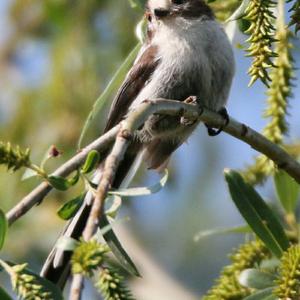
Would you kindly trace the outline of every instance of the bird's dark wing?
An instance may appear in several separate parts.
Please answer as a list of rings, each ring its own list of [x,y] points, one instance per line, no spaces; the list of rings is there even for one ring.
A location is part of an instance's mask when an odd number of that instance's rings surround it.
[[[122,85],[118,91],[116,96],[112,104],[108,117],[106,125],[104,132],[108,131],[114,126],[119,123],[126,114],[128,109],[130,105],[134,100],[143,88],[155,70],[159,63],[159,58],[157,52],[157,46],[148,45],[141,53],[126,77]]]

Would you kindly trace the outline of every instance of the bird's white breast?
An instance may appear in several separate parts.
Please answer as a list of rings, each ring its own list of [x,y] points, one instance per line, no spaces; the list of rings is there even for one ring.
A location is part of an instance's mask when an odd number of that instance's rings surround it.
[[[198,76],[199,86],[203,87],[202,95],[204,98],[204,104],[210,103],[218,108],[222,107],[225,103],[227,98],[231,81],[233,74],[234,64],[231,46],[225,34],[218,23],[212,20],[202,19],[196,19],[188,20],[181,18],[168,22],[159,24],[150,44],[157,45],[160,63],[148,84],[142,90],[134,102],[132,107],[147,99],[162,97],[166,85],[170,86],[174,80],[186,82],[188,77]],[[224,70],[228,70],[228,75],[229,79],[228,88],[220,88],[220,91],[214,91],[212,87],[213,72],[217,70]]]

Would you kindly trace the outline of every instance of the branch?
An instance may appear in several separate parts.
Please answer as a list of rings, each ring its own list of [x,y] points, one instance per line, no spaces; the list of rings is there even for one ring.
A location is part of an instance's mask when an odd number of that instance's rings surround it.
[[[92,150],[97,150],[100,152],[107,150],[114,140],[116,136],[120,126],[118,125],[100,137],[84,148],[78,153],[73,157],[57,169],[52,175],[66,177],[83,164],[88,154]],[[44,182],[39,185],[26,196],[13,208],[8,212],[6,216],[10,225],[11,225],[22,216],[28,212],[33,206],[40,203],[53,188],[46,182]]]
[[[187,118],[193,118],[198,117],[199,120],[213,127],[219,127],[225,124],[223,117],[216,113],[195,105],[173,100],[159,99],[149,101],[145,101],[134,111],[130,113],[126,119],[128,128],[122,127],[130,132],[134,129],[142,125],[151,114],[156,113],[170,115],[183,115]],[[284,170],[300,184],[300,164],[295,160],[284,150],[264,137],[264,136],[242,123],[230,118],[230,122],[224,129],[225,132],[243,141],[259,152],[264,154],[272,160],[280,168]],[[87,155],[93,148],[101,152],[109,147],[115,138],[121,126],[118,125],[85,148],[53,173],[55,175],[66,176],[79,167],[84,162]],[[40,203],[52,188],[46,183],[42,183],[33,191],[20,201],[18,205],[8,212],[7,216],[10,225],[24,214],[37,203]]]
[[[84,284],[84,279],[82,275],[80,274],[74,274],[73,277],[70,289],[70,294],[69,299],[72,300],[80,300],[81,298],[83,288]]]

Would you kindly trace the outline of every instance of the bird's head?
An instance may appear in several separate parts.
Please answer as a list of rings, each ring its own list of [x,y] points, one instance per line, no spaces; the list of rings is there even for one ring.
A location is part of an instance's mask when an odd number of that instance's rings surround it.
[[[212,10],[210,8],[205,2],[204,0],[148,0],[146,7],[146,14],[148,18],[148,21],[152,21],[153,17],[157,21],[165,22],[180,18],[189,19],[196,19],[205,16],[212,18],[213,16]]]

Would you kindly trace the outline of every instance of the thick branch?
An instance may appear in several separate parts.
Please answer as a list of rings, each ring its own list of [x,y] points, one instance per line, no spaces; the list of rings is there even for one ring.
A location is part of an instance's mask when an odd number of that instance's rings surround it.
[[[157,99],[152,101],[146,101],[140,105],[137,109],[128,115],[124,129],[130,132],[144,123],[149,116],[154,113],[173,115],[183,115],[187,118],[194,118],[198,116],[200,121],[204,122],[210,126],[217,127],[224,125],[224,118],[218,114],[204,108],[200,108],[194,104],[189,104],[173,100]],[[249,127],[230,118],[230,122],[224,129],[225,132],[245,142],[259,152],[264,154],[276,163],[279,168],[283,169],[300,184],[300,164],[295,160],[285,151],[282,148],[271,142],[262,135]],[[120,127],[117,126],[110,131],[91,144],[54,172],[55,175],[66,176],[79,167],[84,161],[89,151],[93,149],[102,150],[107,148],[115,138]],[[21,216],[25,214],[28,210],[41,201],[47,195],[51,188],[47,183],[43,183],[18,203],[7,215],[10,225]]]

